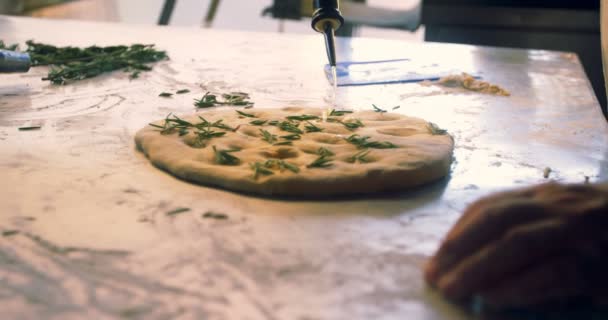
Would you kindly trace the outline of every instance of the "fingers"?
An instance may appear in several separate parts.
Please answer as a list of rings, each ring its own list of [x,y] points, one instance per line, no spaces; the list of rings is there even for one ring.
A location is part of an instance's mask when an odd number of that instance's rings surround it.
[[[442,272],[436,284],[439,290],[450,299],[457,300],[468,298],[518,271],[541,261],[548,256],[552,256],[567,247],[567,224],[560,220],[555,219],[547,221],[543,221],[515,228],[498,241],[488,245],[465,259],[456,266]]]
[[[453,268],[455,264],[478,250],[485,245],[503,237],[506,232],[515,226],[532,223],[551,217],[554,213],[549,210],[544,206],[530,199],[508,199],[498,199],[487,208],[474,206],[472,210],[478,210],[473,214],[477,214],[476,218],[456,225],[449,234],[433,259],[428,263],[425,275],[429,283],[434,284],[440,276]]]
[[[577,259],[572,256],[568,256],[550,259],[543,263],[520,274],[504,279],[498,286],[488,289],[480,294],[483,304],[495,309],[517,308],[533,306],[553,302],[562,301],[571,298],[582,296],[585,292],[582,272],[577,263]]]

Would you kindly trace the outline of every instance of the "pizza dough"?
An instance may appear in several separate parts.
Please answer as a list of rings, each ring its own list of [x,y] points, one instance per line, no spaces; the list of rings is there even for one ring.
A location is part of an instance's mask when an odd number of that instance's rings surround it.
[[[503,88],[497,85],[484,81],[476,79],[472,76],[466,73],[463,73],[459,75],[450,75],[439,79],[436,83],[445,87],[456,87],[463,88],[470,91],[473,91],[485,94],[504,96],[511,96],[510,92]]]
[[[154,165],[182,179],[203,185],[219,187],[235,191],[266,195],[295,196],[326,196],[383,192],[401,190],[418,186],[440,179],[448,173],[451,163],[454,144],[452,137],[435,125],[424,120],[393,113],[366,111],[347,113],[315,108],[286,108],[278,109],[212,110],[181,117],[171,115],[140,130],[135,138],[138,149],[145,153]]]

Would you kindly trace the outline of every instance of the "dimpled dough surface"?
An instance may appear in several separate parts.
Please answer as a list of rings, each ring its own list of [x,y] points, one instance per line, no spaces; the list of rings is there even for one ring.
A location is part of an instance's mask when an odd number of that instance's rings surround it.
[[[394,113],[382,113],[371,111],[362,111],[336,116],[326,116],[330,110],[314,108],[291,108],[280,109],[249,109],[244,111],[256,118],[240,116],[234,109],[211,110],[179,118],[194,123],[201,123],[199,116],[210,122],[220,120],[237,130],[210,128],[217,132],[227,132],[224,136],[211,138],[196,144],[196,135],[191,131],[181,136],[175,131],[162,134],[158,128],[149,125],[137,133],[135,139],[138,149],[145,153],[154,165],[182,179],[208,186],[220,187],[231,190],[266,195],[297,196],[322,196],[373,193],[401,190],[414,187],[440,179],[449,172],[454,145],[452,137],[447,134],[438,134],[427,121]],[[293,141],[291,146],[275,146],[262,139],[261,128],[277,136],[277,142],[287,141],[279,137],[292,134],[267,123],[261,126],[249,124],[255,120],[272,120],[285,121],[288,116],[305,115],[317,115],[320,119],[309,121],[324,131],[301,134],[301,139]],[[396,148],[381,149],[369,148],[364,160],[352,163],[352,156],[364,150],[345,140],[353,134],[370,137],[368,141],[391,142]],[[260,174],[256,178],[250,164],[257,162],[264,163],[270,159],[279,159],[299,167],[299,172],[276,168],[268,168],[274,173],[266,175]],[[319,158],[318,151],[322,146],[336,155],[327,158],[332,160],[331,165],[323,168],[307,168],[309,164]],[[217,164],[213,145],[218,150],[240,150],[229,153],[241,161],[236,165]],[[358,119],[365,125],[350,131],[342,123],[323,121],[328,118],[348,122]],[[302,131],[309,124],[302,120],[298,126]],[[159,120],[154,125],[164,126],[165,120]]]

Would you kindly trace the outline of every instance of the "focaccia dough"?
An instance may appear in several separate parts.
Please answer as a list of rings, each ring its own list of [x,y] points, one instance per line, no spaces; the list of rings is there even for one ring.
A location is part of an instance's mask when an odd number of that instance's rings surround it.
[[[256,118],[242,116],[233,109],[225,110],[211,110],[178,118],[194,124],[206,121],[210,123],[220,120],[236,130],[210,128],[215,132],[226,132],[224,136],[201,140],[196,138],[195,130],[180,133],[174,130],[161,134],[159,127],[147,126],[139,131],[135,138],[138,149],[145,153],[154,165],[182,179],[208,186],[222,187],[231,190],[266,195],[295,196],[325,196],[382,192],[401,190],[418,186],[440,179],[448,173],[452,159],[454,144],[452,137],[433,124],[423,120],[394,113],[363,111],[328,117],[329,110],[314,108],[291,108],[280,109],[249,109],[243,111]],[[285,142],[284,136],[292,134],[283,130],[278,126],[267,123],[261,126],[249,124],[252,120],[287,121],[287,116],[313,115],[319,118],[307,121],[291,121],[304,133],[290,145],[274,145],[262,139],[262,129],[276,136],[276,142]],[[273,174],[255,174],[251,164],[263,165],[271,159],[284,161],[298,168],[298,172],[271,165],[265,168]],[[368,136],[368,142],[380,142],[395,148],[360,148],[346,140],[355,134],[358,138]],[[239,159],[239,164],[228,165],[217,163],[214,147],[218,150],[238,150],[229,153]],[[320,147],[329,150],[335,155],[326,157],[330,162],[328,167],[306,167],[320,157],[319,152]],[[322,128],[322,132],[306,132],[305,127],[310,124]],[[353,123],[361,120],[362,127],[348,129],[343,123]],[[363,161],[353,161],[353,156],[364,154]],[[152,124],[163,127],[166,120],[161,120]]]

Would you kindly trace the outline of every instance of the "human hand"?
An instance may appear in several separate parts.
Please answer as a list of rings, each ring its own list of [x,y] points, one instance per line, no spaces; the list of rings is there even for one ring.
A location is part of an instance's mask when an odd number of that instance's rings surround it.
[[[456,301],[466,301],[476,296],[480,297],[485,305],[496,308],[526,307],[578,298],[589,298],[598,303],[608,303],[608,186],[590,185],[565,185],[550,183],[529,188],[495,194],[477,201],[468,208],[449,233],[436,254],[426,265],[425,276],[428,283],[449,299]]]

